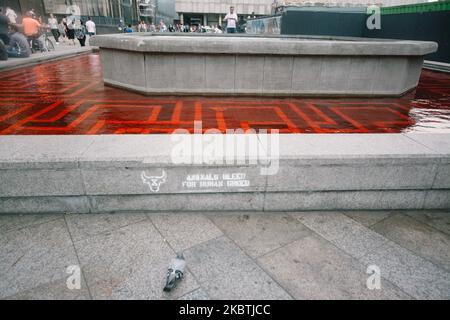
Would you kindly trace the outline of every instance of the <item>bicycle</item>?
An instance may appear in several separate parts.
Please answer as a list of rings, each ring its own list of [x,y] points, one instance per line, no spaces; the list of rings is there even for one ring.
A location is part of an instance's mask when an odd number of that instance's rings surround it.
[[[48,52],[56,50],[53,43],[48,36],[48,30],[46,29],[42,29],[43,31],[41,35],[37,37],[29,37],[30,44],[30,48],[33,54],[34,53],[38,51],[38,50],[42,52]]]

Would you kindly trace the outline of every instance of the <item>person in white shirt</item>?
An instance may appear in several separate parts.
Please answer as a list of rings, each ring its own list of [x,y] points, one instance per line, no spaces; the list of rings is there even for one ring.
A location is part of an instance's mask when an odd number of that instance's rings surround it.
[[[227,33],[236,33],[236,29],[238,18],[237,14],[234,12],[234,8],[232,5],[230,8],[230,12],[225,16],[224,21],[227,21]]]
[[[8,21],[12,24],[16,24],[17,15],[14,10],[9,7],[6,7],[6,9],[5,16],[10,20]]]
[[[59,39],[60,35],[58,29],[58,24],[57,20],[52,13],[50,16],[48,20],[48,24],[55,39],[56,44],[58,45],[59,43]]]
[[[96,26],[94,22],[92,21],[91,17],[88,17],[88,21],[85,24],[87,31],[87,32],[89,36],[92,36],[96,34]]]

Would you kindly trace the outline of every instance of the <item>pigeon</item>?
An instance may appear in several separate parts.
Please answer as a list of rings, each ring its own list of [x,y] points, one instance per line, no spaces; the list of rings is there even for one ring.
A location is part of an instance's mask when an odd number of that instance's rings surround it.
[[[183,255],[182,254],[178,254],[176,258],[172,260],[171,264],[168,269],[165,286],[163,290],[167,292],[168,292],[175,288],[178,283],[182,279],[184,275],[184,271],[186,263]]]

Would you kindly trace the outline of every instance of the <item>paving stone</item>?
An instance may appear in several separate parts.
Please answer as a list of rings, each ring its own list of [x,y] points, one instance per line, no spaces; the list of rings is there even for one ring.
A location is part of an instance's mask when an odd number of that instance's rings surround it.
[[[0,214],[0,234],[34,225],[36,225],[55,220],[63,216],[60,214],[26,214],[22,215],[16,214]]]
[[[217,237],[222,235],[222,232],[208,219],[201,214],[191,213],[165,213],[159,214],[157,213],[148,215],[162,235],[177,252],[181,251],[200,243]]]
[[[427,261],[408,250],[390,241],[360,259],[365,265],[377,265],[380,269],[381,275],[396,285],[401,289],[413,297],[419,299],[450,299],[450,274],[444,270]]]
[[[409,299],[406,294],[388,282],[381,279],[381,290],[369,290],[366,284],[368,276],[365,266],[355,259],[338,249],[329,242],[315,234],[303,238],[257,259],[259,263],[290,293],[297,299]]]
[[[66,279],[63,279],[49,283],[44,284],[35,288],[22,292],[10,297],[5,298],[11,300],[89,300],[90,298],[88,290],[83,278],[81,278],[81,289],[69,289],[66,284]]]
[[[387,239],[359,223],[339,212],[317,213],[306,213],[293,214],[299,221],[344,251],[356,258],[360,257],[375,249],[385,243]]]
[[[438,211],[440,212],[432,211],[411,211],[406,213],[417,220],[418,220],[447,234],[450,235],[450,211]]]
[[[202,289],[198,289],[194,291],[187,294],[180,298],[178,299],[181,300],[209,300],[209,297],[207,293]]]
[[[349,211],[344,214],[365,226],[368,227],[384,219],[393,213],[386,211]]]
[[[372,229],[393,241],[401,246],[410,250],[416,254],[436,264],[441,267],[450,271],[450,236],[440,232],[408,216],[398,214],[393,216],[392,216],[371,227]]]
[[[194,278],[187,272],[182,282],[170,294],[163,291],[167,269],[175,254],[158,232],[150,221],[145,221],[137,223],[83,240],[75,242],[76,249],[82,265],[83,271],[93,299],[175,299],[199,287]]]
[[[145,213],[122,213],[120,214],[69,214],[65,216],[73,241],[77,241],[105,232],[114,230],[140,221],[147,220],[147,217]]]
[[[294,218],[288,214],[281,213],[265,214],[217,214],[211,215],[211,218],[217,226],[221,229],[246,252],[252,257],[256,257],[260,256],[298,239],[311,234],[311,231]]]
[[[59,280],[64,281],[69,276],[66,272],[66,267],[79,264],[67,229],[63,219],[59,219],[49,222],[12,231],[5,234],[0,234],[0,282],[0,298],[7,297],[39,286],[43,284]]]
[[[289,295],[275,282],[252,260],[240,249],[228,239],[225,237],[221,237],[202,243],[185,251],[185,255],[188,267],[196,277],[211,299],[289,299]]]

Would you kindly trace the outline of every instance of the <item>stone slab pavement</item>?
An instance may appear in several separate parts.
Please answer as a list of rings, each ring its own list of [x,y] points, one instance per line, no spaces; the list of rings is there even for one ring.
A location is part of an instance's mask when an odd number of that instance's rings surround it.
[[[4,71],[27,66],[33,65],[44,62],[49,61],[61,59],[76,55],[78,54],[87,53],[98,49],[95,47],[89,46],[87,41],[85,47],[81,47],[77,40],[75,45],[71,45],[62,42],[58,45],[55,44],[55,50],[50,52],[45,52],[43,53],[39,52],[33,53],[30,57],[26,58],[10,58],[6,61],[0,61],[0,71]],[[53,38],[50,39],[55,43]]]
[[[0,299],[183,299],[187,300],[208,299],[450,299],[450,211],[353,212],[245,213],[163,213],[62,214],[0,215]],[[186,276],[176,289],[169,294],[162,291],[167,267],[176,252],[183,252],[187,263]],[[80,266],[80,289],[68,289],[66,282],[70,275],[66,272],[68,266]],[[367,286],[368,266],[378,266],[380,273],[380,288],[371,290]]]

